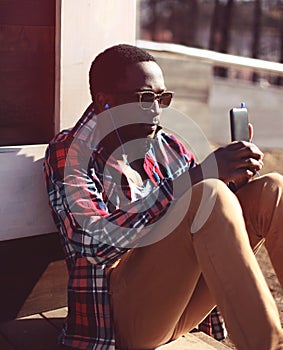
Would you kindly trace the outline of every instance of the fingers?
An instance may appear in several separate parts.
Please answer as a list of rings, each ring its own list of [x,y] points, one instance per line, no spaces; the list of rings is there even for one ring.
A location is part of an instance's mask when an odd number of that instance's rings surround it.
[[[250,170],[248,169],[240,169],[234,173],[234,177],[232,181],[233,185],[233,192],[237,191],[237,189],[238,189],[250,181],[255,174]]]
[[[242,169],[251,171],[253,174],[254,176],[254,174],[262,169],[264,164],[262,160],[260,158],[259,160],[252,158],[244,158],[234,163],[234,168],[237,169]]]
[[[251,158],[260,159],[262,160],[264,156],[263,152],[254,144],[249,142],[241,141],[237,141],[230,144],[226,147],[227,151],[233,152],[231,154],[231,158],[238,158],[236,159],[243,158]]]
[[[249,180],[254,176],[261,170],[263,166],[263,162],[252,159],[245,159],[240,162],[236,162],[236,161],[230,164],[230,171],[229,168],[226,174],[226,180],[231,181],[238,181],[243,182],[244,180],[248,181]]]
[[[246,170],[246,176],[252,176],[257,172],[261,170],[264,164],[263,163],[263,159],[264,155],[259,149],[257,146],[251,143],[247,142],[238,142],[240,143],[236,146],[239,147],[235,152],[234,155],[234,165],[235,169],[242,169]]]
[[[243,141],[234,142],[225,147],[223,147],[215,151],[215,156],[217,160],[219,177],[222,180],[226,183],[230,181],[235,181],[246,182],[262,169],[263,165],[263,154],[256,145],[252,143]]]

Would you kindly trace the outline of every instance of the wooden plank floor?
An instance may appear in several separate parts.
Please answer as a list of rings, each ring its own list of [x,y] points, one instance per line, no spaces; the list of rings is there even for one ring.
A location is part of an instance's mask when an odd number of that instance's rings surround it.
[[[57,343],[57,339],[63,323],[64,318],[67,313],[67,307],[26,317],[0,324],[0,350],[60,350],[61,348]],[[229,350],[229,348],[209,337],[201,332],[196,332],[194,333],[189,333],[175,341],[157,348],[159,350]]]
[[[64,308],[56,310],[21,318],[19,319],[0,324],[0,349],[3,350],[56,350],[61,348],[57,344],[57,339],[63,323],[64,318],[67,312],[67,308]]]

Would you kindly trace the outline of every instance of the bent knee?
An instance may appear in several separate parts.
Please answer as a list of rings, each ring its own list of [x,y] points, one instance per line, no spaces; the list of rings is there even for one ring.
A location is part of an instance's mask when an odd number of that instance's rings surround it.
[[[201,201],[203,206],[214,204],[218,203],[219,206],[224,208],[228,205],[232,205],[239,206],[239,203],[237,198],[234,194],[229,188],[222,180],[211,178],[202,181],[195,186],[198,186],[202,192],[201,193]]]
[[[274,194],[281,196],[283,192],[283,177],[280,173],[273,172],[261,176],[257,178],[254,178],[254,180],[247,184],[247,188],[251,188],[253,191],[253,195],[258,195],[270,197]]]
[[[282,187],[283,189],[283,176],[280,174],[276,172],[272,172],[262,176],[261,178],[265,181],[264,182],[270,185],[276,186],[278,187]]]
[[[214,197],[218,197],[220,198],[225,197],[227,196],[231,198],[235,198],[234,194],[232,192],[229,188],[223,181],[216,178],[210,178],[208,179],[203,180],[198,184],[202,189],[202,190]]]
[[[271,211],[275,204],[276,206],[280,203],[283,203],[283,176],[276,172],[266,174],[254,179],[241,188],[237,193],[241,205],[246,207],[245,203],[253,201],[254,210],[258,211],[260,207],[269,208]]]

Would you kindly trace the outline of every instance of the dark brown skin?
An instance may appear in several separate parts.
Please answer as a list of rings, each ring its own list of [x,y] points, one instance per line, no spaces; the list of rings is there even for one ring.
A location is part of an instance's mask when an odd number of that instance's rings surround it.
[[[217,162],[218,168],[218,178],[226,183],[234,181],[238,188],[239,187],[248,182],[256,173],[262,169],[263,165],[263,154],[255,144],[249,142],[239,141],[227,145],[216,150],[203,161],[200,165],[202,167],[208,167],[212,157],[215,157]]]

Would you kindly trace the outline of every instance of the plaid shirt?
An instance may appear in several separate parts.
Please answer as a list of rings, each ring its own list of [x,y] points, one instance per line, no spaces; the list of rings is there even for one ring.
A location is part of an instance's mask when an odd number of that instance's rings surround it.
[[[180,175],[195,164],[194,156],[174,137],[159,130],[155,139],[150,141],[145,153],[144,168],[152,184],[152,190],[144,197],[132,202],[130,187],[117,185],[117,177],[122,175],[116,159],[108,156],[100,143],[99,128],[96,128],[97,117],[91,104],[73,129],[62,131],[51,141],[46,151],[44,167],[46,185],[54,219],[59,230],[69,272],[68,295],[68,315],[61,336],[60,342],[71,347],[82,349],[115,349],[115,339],[112,325],[106,271],[114,263],[126,252],[150,233],[147,226],[157,221],[168,209],[173,201],[172,180]],[[162,157],[162,167],[158,165],[157,156]],[[211,331],[211,324],[207,325],[207,332]]]

